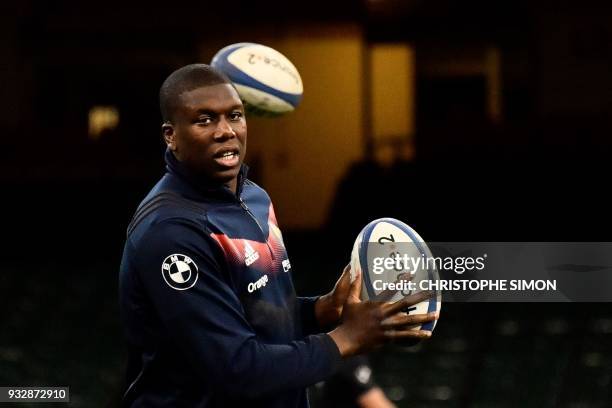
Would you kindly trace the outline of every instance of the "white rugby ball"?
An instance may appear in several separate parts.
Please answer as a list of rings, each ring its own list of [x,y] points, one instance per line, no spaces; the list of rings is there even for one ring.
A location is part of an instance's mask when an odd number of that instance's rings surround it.
[[[355,241],[351,256],[351,280],[355,279],[358,270],[362,276],[362,287],[361,296],[362,300],[374,299],[394,302],[413,293],[421,292],[421,281],[436,281],[440,278],[434,262],[427,262],[428,258],[433,259],[431,252],[424,240],[408,225],[396,219],[390,218],[381,218],[371,222],[363,228]],[[441,310],[441,293],[436,290],[436,296],[410,307],[406,312],[410,314],[424,314]],[[437,321],[433,321],[413,328],[418,329],[433,331]],[[405,283],[401,285],[407,286],[407,282],[413,282],[413,290],[406,288],[395,291],[400,280]],[[384,263],[386,259],[399,260],[403,262],[390,262]],[[428,286],[427,282],[423,282],[423,286]],[[409,273],[411,278],[407,278]]]
[[[216,53],[211,62],[211,66],[225,73],[234,84],[249,111],[256,114],[275,116],[284,114],[293,111],[301,101],[303,93],[303,86],[301,76],[296,68],[289,59],[273,48],[259,44],[246,42],[233,44],[225,47]]]

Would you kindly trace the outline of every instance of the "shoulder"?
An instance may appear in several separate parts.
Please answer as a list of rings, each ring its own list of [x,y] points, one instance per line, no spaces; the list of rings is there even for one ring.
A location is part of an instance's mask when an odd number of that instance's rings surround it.
[[[167,219],[180,218],[201,222],[205,218],[208,207],[208,203],[192,200],[186,192],[185,184],[171,174],[166,173],[151,190],[138,206],[132,219],[128,227],[128,238],[138,228],[147,228],[160,222]]]
[[[156,271],[161,267],[169,266],[180,260],[188,264],[193,263],[196,269],[214,271],[220,270],[224,259],[224,255],[218,245],[211,237],[208,231],[202,224],[183,216],[167,217],[154,223],[139,227],[128,237],[127,256],[142,275]]]
[[[147,196],[138,207],[128,227],[127,231],[128,239],[133,241],[137,241],[144,235],[148,234],[151,230],[162,231],[166,229],[196,228],[205,229],[206,227],[207,206],[203,203],[199,203],[188,199],[175,192],[162,190]]]
[[[161,259],[167,255],[178,253],[188,254],[192,257],[216,259],[218,250],[217,245],[211,238],[207,220],[207,209],[204,204],[190,200],[173,191],[161,190],[150,193],[139,206],[131,221],[127,231],[127,245],[128,253],[138,264],[159,263]]]
[[[163,217],[158,217],[153,221],[146,221],[135,228],[133,232],[128,235],[128,241],[134,251],[142,254],[162,252],[187,247],[200,248],[204,248],[209,240],[208,234],[204,224],[183,215],[171,216],[167,214]]]

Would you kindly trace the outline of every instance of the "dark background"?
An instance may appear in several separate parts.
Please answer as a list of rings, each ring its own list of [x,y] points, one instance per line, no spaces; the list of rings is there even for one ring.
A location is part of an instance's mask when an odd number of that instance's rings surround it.
[[[397,0],[316,2],[274,2],[192,3],[162,4],[115,2],[85,5],[78,1],[9,3],[2,6],[2,83],[1,120],[4,137],[0,177],[2,196],[2,263],[0,279],[0,385],[70,385],[73,406],[112,406],[121,388],[126,355],[118,319],[117,274],[126,227],[136,206],[163,171],[157,93],[162,80],[175,68],[197,59],[199,45],[210,37],[223,38],[223,32],[243,32],[268,24],[298,24],[311,21],[354,22],[363,27],[366,43],[411,41],[422,55],[434,55],[440,46],[499,44],[504,53],[503,121],[489,121],[482,100],[482,78],[438,79],[417,73],[416,160],[382,167],[373,161],[375,146],[365,138],[362,161],[350,168],[340,185],[326,226],[317,229],[284,231],[299,293],[314,294],[330,289],[361,226],[380,215],[400,218],[433,241],[610,241],[609,171],[612,103],[610,7],[594,3],[404,1]],[[433,340],[410,350],[390,349],[372,356],[376,378],[397,405],[409,407],[603,407],[611,405],[612,353],[612,317],[606,304],[446,304]],[[96,143],[87,138],[87,112],[93,104],[114,104],[123,112],[119,127]],[[437,188],[421,192],[426,199],[414,200],[391,183],[401,175],[408,184],[415,179]],[[393,191],[397,200],[369,200],[359,191]],[[346,247],[346,251],[331,252],[334,241]],[[319,388],[313,388],[313,406],[322,396]]]

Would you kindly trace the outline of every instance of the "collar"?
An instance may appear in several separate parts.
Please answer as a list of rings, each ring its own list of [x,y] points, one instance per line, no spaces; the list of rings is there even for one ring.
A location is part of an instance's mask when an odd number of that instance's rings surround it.
[[[211,197],[240,199],[244,184],[247,178],[248,168],[247,164],[242,164],[238,175],[236,195],[225,185],[211,180],[196,174],[186,168],[184,164],[180,162],[169,148],[167,148],[165,154],[166,172],[177,177],[188,184],[192,189],[208,197]]]

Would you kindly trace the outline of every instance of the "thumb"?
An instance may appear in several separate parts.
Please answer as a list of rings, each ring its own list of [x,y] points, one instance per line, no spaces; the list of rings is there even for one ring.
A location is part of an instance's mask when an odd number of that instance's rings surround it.
[[[362,282],[362,278],[360,269],[356,269],[352,272],[355,278],[351,284],[349,290],[348,298],[347,299],[347,303],[357,303],[361,302],[360,297]],[[346,268],[350,269],[350,263]]]
[[[331,298],[334,307],[341,308],[346,301],[349,294],[351,285],[351,281],[350,264],[349,263],[344,269],[340,277],[331,292],[328,294]]]
[[[335,291],[340,293],[344,295],[343,297],[345,298],[349,290],[351,282],[351,269],[349,263],[344,269],[339,279],[336,284]]]

